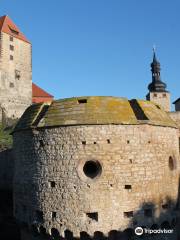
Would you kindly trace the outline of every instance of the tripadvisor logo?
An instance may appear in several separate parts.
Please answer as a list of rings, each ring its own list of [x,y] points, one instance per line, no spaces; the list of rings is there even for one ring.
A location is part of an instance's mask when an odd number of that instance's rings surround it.
[[[135,230],[135,234],[139,236],[143,234],[143,232],[144,232],[142,227],[137,227]]]
[[[172,229],[156,229],[152,230],[154,229],[150,229],[144,228],[144,229],[141,227],[137,227],[135,230],[135,234],[139,236],[143,235],[144,234],[172,234],[174,230]]]

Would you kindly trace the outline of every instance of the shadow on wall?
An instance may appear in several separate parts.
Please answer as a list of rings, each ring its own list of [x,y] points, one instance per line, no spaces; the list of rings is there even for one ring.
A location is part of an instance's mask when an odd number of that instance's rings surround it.
[[[0,145],[0,239],[5,240],[20,240],[20,230],[16,223],[14,218],[13,215],[13,196],[12,185],[13,177],[14,161],[13,156],[12,149],[1,150],[3,149]]]
[[[6,190],[10,190],[12,191],[13,172],[14,168],[14,162],[13,153],[12,149],[7,149],[3,151],[0,151],[0,189]]]
[[[61,237],[57,229],[53,228],[51,230],[51,236],[46,234],[46,229],[41,226],[38,232],[36,228],[34,228],[34,236],[38,236],[33,239],[64,240],[136,240],[141,239],[148,240],[146,239],[157,240],[180,240],[180,235],[178,238],[178,228],[180,230],[180,225],[178,217],[179,211],[179,196],[177,202],[172,201],[171,199],[167,197],[164,202],[162,202],[161,206],[155,206],[152,202],[144,203],[140,206],[138,211],[134,212],[133,215],[129,216],[130,220],[129,227],[122,232],[117,230],[113,230],[109,232],[108,237],[105,237],[102,232],[95,232],[93,237],[89,236],[86,232],[81,232],[80,238],[75,238],[72,232],[68,230],[65,231],[65,238]],[[135,234],[135,229],[138,227],[142,227],[144,234],[140,235]],[[161,209],[159,213],[158,209]]]

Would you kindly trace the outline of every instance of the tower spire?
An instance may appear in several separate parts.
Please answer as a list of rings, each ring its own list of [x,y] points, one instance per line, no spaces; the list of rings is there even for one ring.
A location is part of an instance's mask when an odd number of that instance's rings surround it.
[[[157,58],[156,55],[156,50],[154,45],[153,50],[153,59],[151,64],[152,80],[148,87],[149,92],[146,97],[147,100],[153,101],[158,104],[162,106],[165,110],[166,111],[170,111],[170,94],[166,89],[166,85],[161,79],[160,72],[161,70],[160,63]]]
[[[153,62],[157,62],[156,55],[156,47],[157,46],[153,45]]]
[[[156,56],[155,47],[153,47],[153,60],[151,64],[152,80],[152,82],[150,83],[148,87],[149,91],[158,92],[166,92],[166,84],[162,81],[161,80],[160,72],[161,70],[160,66],[160,62],[158,61]]]

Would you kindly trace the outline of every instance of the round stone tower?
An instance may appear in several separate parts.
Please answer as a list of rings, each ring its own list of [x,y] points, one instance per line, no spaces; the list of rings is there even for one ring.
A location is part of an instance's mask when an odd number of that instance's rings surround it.
[[[55,238],[62,236],[70,239],[85,236],[102,236],[109,236],[117,231],[129,233],[138,226],[143,226],[149,228],[164,226],[175,226],[177,214],[176,208],[178,197],[179,171],[179,140],[177,127],[165,111],[158,105],[149,101],[139,100],[128,100],[124,98],[110,97],[79,97],[54,101],[50,105],[42,104],[35,104],[27,109],[16,126],[13,133],[15,159],[14,192],[14,216],[21,225],[41,234],[48,234]]]

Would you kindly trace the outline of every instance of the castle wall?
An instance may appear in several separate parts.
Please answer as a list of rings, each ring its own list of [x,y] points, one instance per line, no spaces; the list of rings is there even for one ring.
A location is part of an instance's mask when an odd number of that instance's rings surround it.
[[[180,111],[175,111],[177,112],[170,112],[168,113],[170,117],[174,120],[179,128],[180,130]]]
[[[36,228],[40,231],[50,233],[55,229],[63,236],[68,229],[77,238],[83,230],[92,236],[96,230],[106,234],[112,230],[123,230],[130,227],[143,226],[150,226],[155,223],[160,224],[165,221],[171,222],[176,220],[176,214],[175,207],[178,196],[179,172],[179,151],[178,130],[174,128],[146,125],[86,125],[84,126],[73,126],[41,129],[32,131],[28,130],[14,133],[15,164],[14,195],[15,216],[18,222],[25,223]],[[88,169],[86,164],[90,161],[97,163]],[[97,169],[93,171],[96,164]],[[96,172],[96,176],[92,175]]]
[[[31,104],[32,100],[32,77],[31,54],[31,44],[28,43],[13,37],[13,41],[10,41],[10,35],[2,32],[0,34],[0,104],[3,109],[5,109],[6,116],[9,118],[19,118],[27,107]]]

